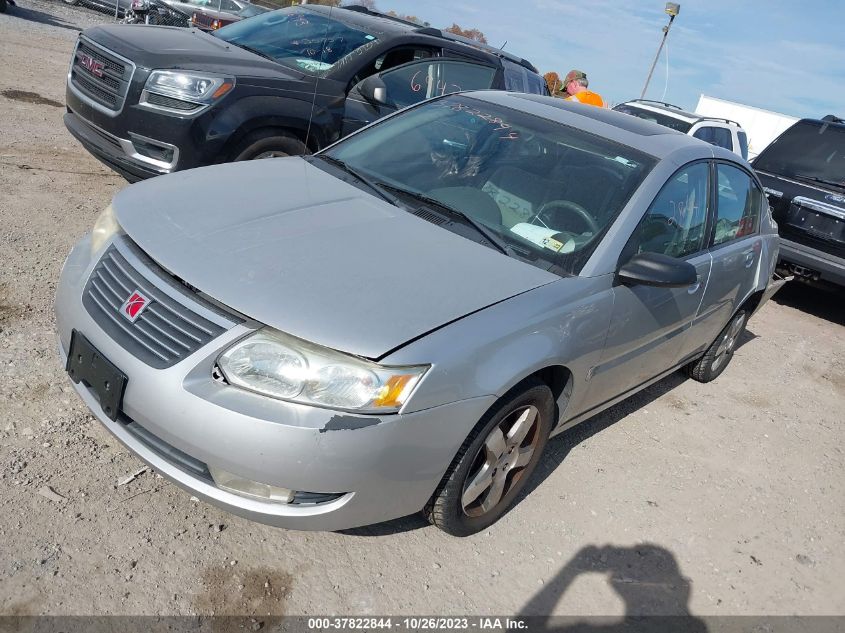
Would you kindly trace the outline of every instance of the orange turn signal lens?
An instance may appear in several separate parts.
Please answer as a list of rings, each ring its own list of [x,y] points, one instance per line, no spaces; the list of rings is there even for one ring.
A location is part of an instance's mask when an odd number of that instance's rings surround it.
[[[372,406],[390,408],[400,407],[407,399],[420,377],[420,374],[407,374],[403,375],[396,375],[390,377],[380,390],[378,395],[372,402]]]
[[[225,82],[212,94],[212,98],[215,99],[220,98],[233,88],[233,83],[229,82]]]

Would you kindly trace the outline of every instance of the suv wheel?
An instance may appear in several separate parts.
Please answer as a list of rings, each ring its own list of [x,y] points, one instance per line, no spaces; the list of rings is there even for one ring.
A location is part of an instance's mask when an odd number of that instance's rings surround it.
[[[747,320],[747,313],[741,309],[726,326],[700,359],[686,366],[686,373],[696,381],[704,383],[712,381],[722,373],[732,358],[737,342],[743,331]]]
[[[555,406],[552,393],[548,386],[536,379],[530,379],[508,394],[481,419],[464,443],[424,511],[428,520],[442,530],[454,536],[468,536],[484,529],[501,517],[524,487],[537,465],[550,433]]]
[[[232,160],[238,161],[301,155],[310,153],[302,142],[294,136],[278,130],[259,130],[249,134],[237,145],[232,153]]]

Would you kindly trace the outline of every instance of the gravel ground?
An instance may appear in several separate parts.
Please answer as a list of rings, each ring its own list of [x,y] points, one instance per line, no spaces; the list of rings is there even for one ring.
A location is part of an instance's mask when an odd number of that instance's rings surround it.
[[[505,518],[487,532],[468,539],[451,539],[415,517],[342,533],[295,533],[251,523],[196,501],[149,470],[123,486],[120,482],[142,468],[88,413],[69,386],[57,359],[51,303],[63,257],[125,182],[90,157],[66,132],[61,121],[65,73],[76,30],[109,19],[102,14],[39,0],[22,0],[0,19],[0,219],[0,614],[286,614],[365,613],[752,614],[845,614],[841,579],[845,573],[845,461],[843,457],[845,346],[842,292],[826,294],[799,286],[786,289],[753,319],[731,366],[716,382],[705,386],[674,375],[551,443],[529,492]]]

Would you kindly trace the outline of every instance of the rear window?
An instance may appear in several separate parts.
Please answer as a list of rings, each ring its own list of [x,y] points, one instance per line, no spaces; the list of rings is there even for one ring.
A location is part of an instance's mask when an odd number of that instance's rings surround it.
[[[620,104],[614,108],[614,110],[635,116],[639,118],[653,122],[686,134],[692,128],[692,123],[681,120],[665,114],[627,104]]]
[[[534,94],[548,95],[548,88],[544,79],[538,75],[530,71],[524,67],[507,60],[503,60],[505,87],[506,91]]]
[[[845,126],[819,121],[802,120],[792,126],[759,154],[754,163],[755,169],[788,177],[807,179],[845,189]]]
[[[710,126],[704,126],[695,131],[693,137],[700,139],[713,145],[721,147],[729,150],[733,150],[732,143],[731,133],[729,129]]]

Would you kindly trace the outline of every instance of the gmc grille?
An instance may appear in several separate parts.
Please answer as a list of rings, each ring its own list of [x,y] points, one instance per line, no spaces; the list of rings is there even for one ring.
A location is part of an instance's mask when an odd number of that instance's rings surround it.
[[[135,69],[135,65],[107,49],[86,39],[80,37],[75,48],[70,73],[70,81],[77,90],[95,104],[113,112],[119,112],[123,108],[131,79]]]

